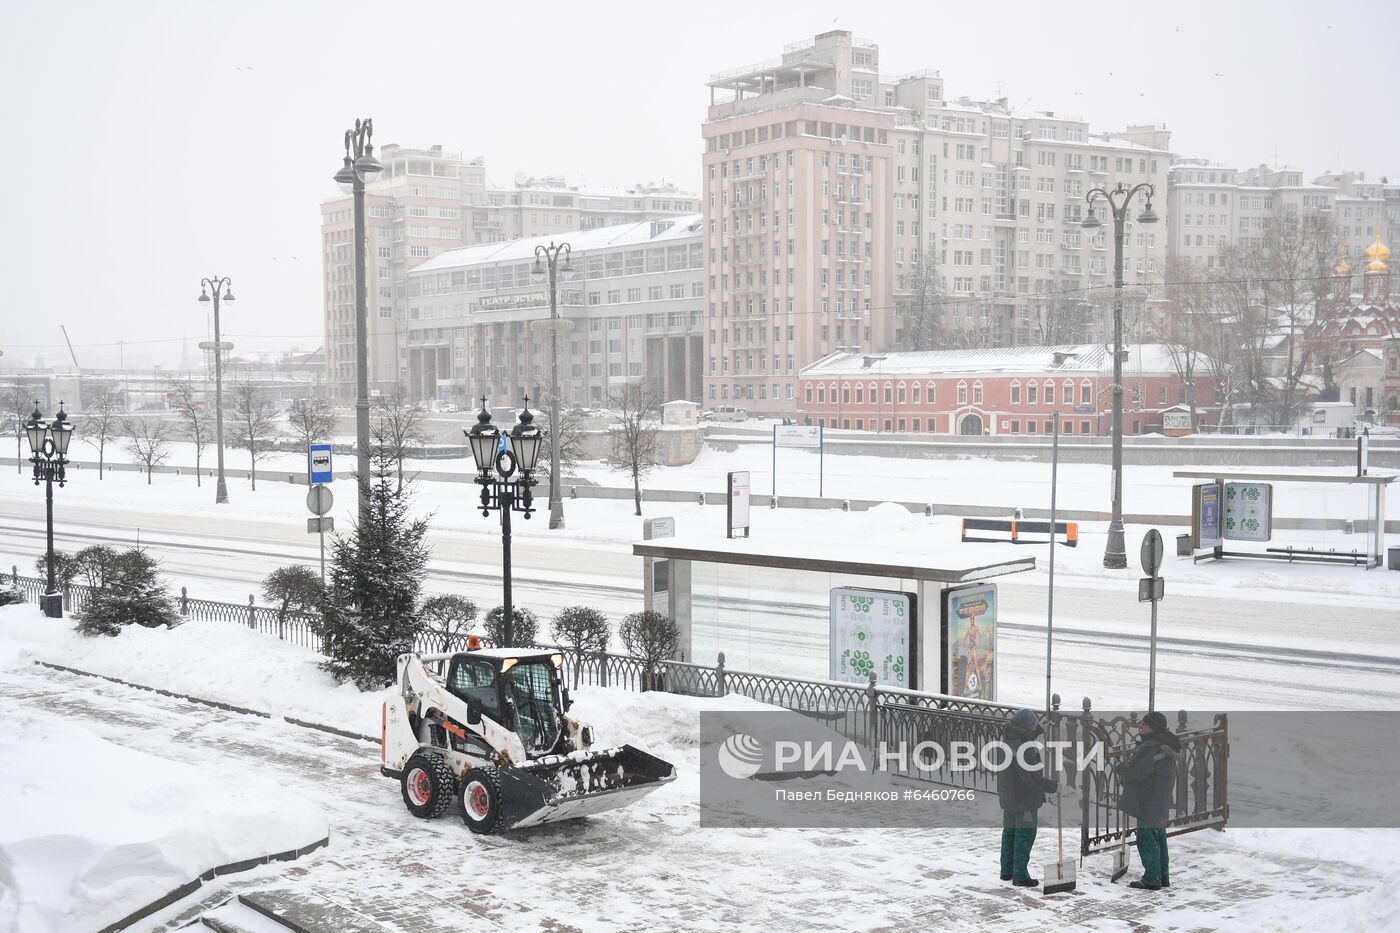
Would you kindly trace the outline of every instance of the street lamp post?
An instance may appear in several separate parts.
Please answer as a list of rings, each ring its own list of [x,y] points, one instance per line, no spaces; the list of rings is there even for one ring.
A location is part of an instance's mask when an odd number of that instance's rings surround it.
[[[520,511],[527,520],[534,513],[532,487],[536,484],[532,474],[536,465],[544,432],[533,423],[534,417],[528,409],[528,395],[515,427],[505,437],[506,444],[501,444],[502,432],[493,424],[483,395],[477,424],[464,433],[468,438],[478,473],[475,482],[481,486],[480,505],[483,516],[488,516],[493,509],[501,514],[503,557],[503,647],[512,647],[514,642],[511,555],[511,511]]]
[[[550,436],[549,529],[564,528],[564,519],[559,475],[560,413],[559,367],[558,341],[561,333],[568,333],[573,323],[559,318],[557,304],[557,290],[560,273],[569,278],[574,270],[570,260],[571,246],[567,242],[556,245],[552,241],[548,246],[540,245],[536,247],[532,276],[538,280],[548,276],[550,315]]]
[[[210,302],[212,293],[214,329],[214,353],[216,392],[215,409],[217,477],[216,484],[216,504],[228,503],[228,493],[226,484],[224,462],[222,384],[222,360],[223,350],[221,341],[219,312],[221,301],[230,302],[236,300],[231,291],[231,278],[214,276],[202,279],[200,302]]]
[[[370,444],[368,371],[368,310],[366,276],[365,183],[381,171],[380,163],[373,157],[372,134],[372,119],[356,119],[354,127],[344,132],[345,155],[343,165],[334,177],[335,181],[353,193],[353,202],[356,320],[356,421],[359,518],[362,524],[369,522]]]
[[[1107,202],[1111,211],[1114,228],[1115,255],[1114,259],[1113,350],[1112,419],[1112,512],[1103,566],[1112,569],[1123,569],[1127,566],[1122,513],[1122,463],[1123,365],[1125,353],[1123,349],[1123,266],[1124,230],[1128,206],[1134,196],[1145,191],[1145,207],[1136,220],[1140,223],[1149,224],[1157,222],[1158,218],[1152,207],[1153,185],[1141,182],[1129,189],[1120,182],[1111,192],[1099,187],[1092,188],[1085,196],[1090,209],[1080,225],[1087,230],[1102,227],[1102,221],[1094,212],[1094,201],[1101,199]]]
[[[41,600],[41,609],[49,618],[63,618],[63,597],[56,580],[53,509],[53,483],[56,479],[61,488],[66,484],[67,451],[74,428],[68,420],[62,404],[52,423],[44,422],[36,401],[34,411],[26,425],[35,485],[43,481],[46,485],[47,538],[47,589]]]

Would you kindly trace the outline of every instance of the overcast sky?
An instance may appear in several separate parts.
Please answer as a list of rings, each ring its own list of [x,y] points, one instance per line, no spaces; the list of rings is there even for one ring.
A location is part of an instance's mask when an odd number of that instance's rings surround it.
[[[508,184],[515,172],[617,184],[664,180],[698,188],[700,136],[711,73],[778,56],[782,45],[837,28],[879,43],[884,74],[940,69],[949,98],[1007,96],[1014,106],[1086,117],[1096,132],[1138,122],[1168,125],[1175,151],[1242,167],[1263,162],[1293,165],[1312,175],[1337,166],[1400,176],[1400,123],[1393,111],[1400,15],[1387,1],[1369,4],[1369,17],[1344,4],[1313,2],[1031,3],[855,3],[806,0],[801,16],[765,2],[503,4],[403,2],[87,2],[6,0],[0,51],[0,102],[7,183],[0,207],[0,343],[5,364],[68,363],[59,324],[66,324],[83,367],[115,365],[122,340],[127,365],[179,364],[186,341],[192,360],[209,327],[207,305],[196,303],[203,275],[231,275],[237,300],[222,313],[223,329],[241,349],[321,345],[319,202],[337,194],[331,176],[340,164],[343,131],[358,116],[374,117],[377,142],[484,155],[490,178]]]

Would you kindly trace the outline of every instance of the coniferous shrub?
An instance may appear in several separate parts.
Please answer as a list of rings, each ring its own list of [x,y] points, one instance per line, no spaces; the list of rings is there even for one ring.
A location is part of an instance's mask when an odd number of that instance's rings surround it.
[[[159,578],[157,561],[144,550],[133,548],[115,553],[111,559],[101,588],[93,590],[86,606],[78,618],[77,631],[90,635],[118,635],[123,627],[133,624],[151,628],[176,625],[180,620],[174,599]]]

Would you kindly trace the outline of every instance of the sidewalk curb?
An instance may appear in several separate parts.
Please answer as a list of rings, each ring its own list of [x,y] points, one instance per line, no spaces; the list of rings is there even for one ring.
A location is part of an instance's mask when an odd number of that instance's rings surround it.
[[[275,716],[266,712],[126,681],[119,678],[86,671],[46,661],[35,659],[34,664],[76,675],[98,678],[121,685],[240,714],[254,716],[271,720],[275,719],[299,727],[351,739],[377,744],[381,742],[380,738],[353,732],[326,725],[284,716]]]
[[[244,871],[274,861],[291,861],[329,844],[329,835],[299,848],[214,867],[204,872],[191,881],[174,889],[161,897],[114,923],[100,929],[97,933],[117,933],[184,898],[197,890],[206,882],[223,875]]]

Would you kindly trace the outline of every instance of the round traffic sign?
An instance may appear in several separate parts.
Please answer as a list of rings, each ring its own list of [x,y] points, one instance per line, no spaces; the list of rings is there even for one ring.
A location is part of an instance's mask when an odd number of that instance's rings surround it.
[[[333,496],[330,488],[324,485],[318,484],[310,487],[306,501],[308,510],[318,516],[323,516],[330,511],[333,505]]]
[[[1163,543],[1160,533],[1155,529],[1150,529],[1144,537],[1141,546],[1140,557],[1143,570],[1149,577],[1155,577],[1161,565],[1163,554]]]

